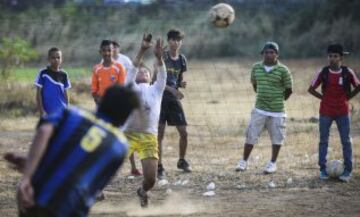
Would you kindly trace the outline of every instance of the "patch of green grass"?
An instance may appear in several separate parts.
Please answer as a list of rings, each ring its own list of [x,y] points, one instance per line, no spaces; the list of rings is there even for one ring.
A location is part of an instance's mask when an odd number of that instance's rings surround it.
[[[15,81],[29,83],[33,83],[37,75],[42,68],[29,67],[26,67],[22,68],[18,68],[13,71],[10,76],[9,80],[11,81]],[[79,67],[70,68],[72,67],[68,68],[64,68],[64,69],[67,73],[71,81],[76,81],[84,79],[92,77],[91,76],[91,68]]]

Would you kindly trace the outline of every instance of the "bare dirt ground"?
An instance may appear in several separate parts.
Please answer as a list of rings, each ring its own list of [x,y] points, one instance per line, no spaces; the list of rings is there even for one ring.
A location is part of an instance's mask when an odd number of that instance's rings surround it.
[[[252,61],[244,61],[240,63],[210,63],[211,70],[205,70],[209,63],[201,63],[193,64],[187,78],[189,86],[185,94],[184,106],[189,122],[189,141],[188,158],[194,170],[191,174],[184,174],[176,169],[178,150],[177,144],[178,138],[174,128],[168,128],[164,144],[164,165],[167,171],[167,185],[157,183],[151,194],[151,206],[147,209],[141,209],[135,193],[136,188],[141,184],[142,179],[129,177],[129,166],[127,162],[104,191],[106,199],[95,204],[91,212],[90,217],[111,216],[243,216],[287,216],[316,216],[320,217],[331,216],[360,216],[360,147],[360,125],[358,116],[359,100],[353,102],[353,120],[352,127],[354,172],[350,183],[343,183],[336,180],[320,181],[318,177],[317,156],[317,145],[318,141],[317,124],[309,121],[310,117],[317,117],[319,102],[306,94],[306,89],[315,71],[322,62],[316,61],[304,69],[305,62],[297,61],[286,61],[294,75],[294,85],[295,93],[286,105],[289,116],[287,126],[287,139],[278,159],[278,172],[273,175],[264,175],[262,171],[270,156],[271,149],[267,133],[263,133],[261,140],[254,150],[249,161],[249,168],[246,172],[238,173],[233,170],[242,153],[245,130],[255,98],[249,83],[248,71],[251,66]],[[25,153],[28,149],[36,122],[36,116],[18,118],[1,117],[0,130],[0,156],[9,151]],[[4,161],[0,158],[0,217],[16,216],[15,191],[17,181],[21,175],[9,168]],[[328,159],[342,159],[341,147],[335,126],[332,128]],[[214,196],[208,197],[202,195],[207,191],[206,186],[213,181],[216,186]],[[82,106],[91,109],[93,105],[89,97],[85,97],[80,102]],[[268,187],[271,180],[276,187]]]

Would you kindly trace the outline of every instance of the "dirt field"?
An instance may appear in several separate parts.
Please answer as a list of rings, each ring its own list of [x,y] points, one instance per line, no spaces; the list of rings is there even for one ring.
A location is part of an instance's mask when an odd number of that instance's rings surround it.
[[[261,140],[254,150],[249,161],[249,169],[242,173],[235,173],[234,168],[242,153],[245,129],[254,103],[254,94],[249,83],[249,69],[254,61],[244,60],[240,62],[229,61],[225,62],[203,62],[193,63],[186,77],[189,86],[185,92],[184,107],[189,121],[189,143],[188,156],[194,171],[190,174],[184,174],[176,169],[178,149],[177,144],[178,138],[174,128],[168,128],[165,140],[164,163],[167,172],[169,184],[161,186],[157,184],[151,195],[151,206],[147,209],[141,209],[134,192],[143,179],[129,177],[129,166],[127,162],[105,190],[106,199],[96,204],[91,211],[90,217],[111,216],[258,216],[325,216],[360,216],[360,210],[360,150],[359,146],[360,140],[360,104],[359,95],[352,103],[353,120],[352,127],[354,172],[350,183],[342,183],[336,180],[320,181],[318,177],[317,156],[317,146],[318,140],[317,123],[310,121],[310,117],[317,117],[319,102],[307,94],[306,90],[315,72],[324,62],[318,60],[296,61],[284,61],[294,73],[294,94],[287,103],[288,118],[286,143],[280,153],[278,161],[278,172],[273,175],[263,175],[262,170],[270,157],[271,149],[267,133],[263,133]],[[30,144],[36,122],[36,117],[11,118],[2,116],[0,124],[0,155],[9,151],[26,152]],[[14,193],[19,174],[11,170],[4,161],[0,158],[0,217],[17,216]],[[331,135],[328,159],[342,159],[341,147],[336,129],[334,124]],[[93,104],[89,96],[83,95],[79,102],[84,108],[93,109]],[[215,183],[215,195],[210,197],[202,196],[207,191],[206,186],[211,182]],[[355,69],[359,68],[355,61],[350,63]],[[276,187],[268,187],[271,180]]]

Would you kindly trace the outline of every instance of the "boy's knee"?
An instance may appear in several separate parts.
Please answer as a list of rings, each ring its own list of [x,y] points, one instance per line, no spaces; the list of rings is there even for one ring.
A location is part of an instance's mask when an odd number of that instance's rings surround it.
[[[183,130],[179,130],[180,137],[185,139],[186,137],[187,139],[188,134],[186,129],[181,129]]]

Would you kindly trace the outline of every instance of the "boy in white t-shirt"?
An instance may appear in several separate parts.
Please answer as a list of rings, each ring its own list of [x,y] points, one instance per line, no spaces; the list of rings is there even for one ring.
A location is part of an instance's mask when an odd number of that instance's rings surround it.
[[[127,75],[125,83],[126,85],[130,85],[137,94],[140,101],[140,108],[133,111],[133,112],[127,121],[124,128],[124,132],[130,144],[130,154],[132,154],[136,151],[141,161],[144,180],[141,187],[137,191],[142,208],[148,206],[148,199],[147,192],[152,189],[155,183],[158,165],[159,154],[157,137],[158,131],[158,124],[162,97],[166,84],[166,79],[167,75],[165,65],[163,59],[163,55],[164,49],[162,40],[158,39],[154,48],[154,53],[156,60],[157,80],[150,86],[151,78],[150,70],[142,64],[142,59],[146,51],[152,46],[151,35],[144,35],[141,45],[141,47],[133,63],[134,67],[130,68]]]

